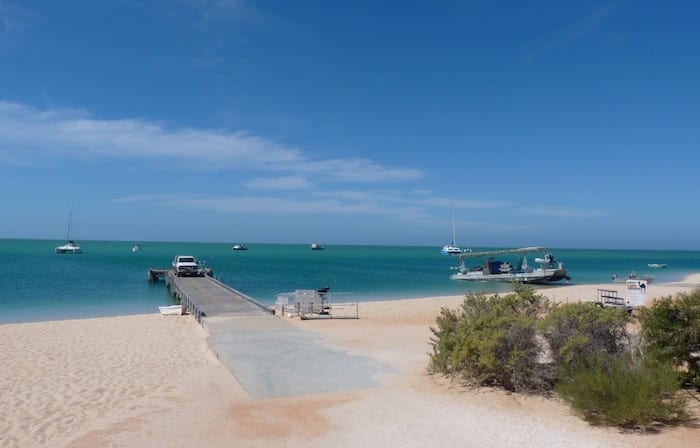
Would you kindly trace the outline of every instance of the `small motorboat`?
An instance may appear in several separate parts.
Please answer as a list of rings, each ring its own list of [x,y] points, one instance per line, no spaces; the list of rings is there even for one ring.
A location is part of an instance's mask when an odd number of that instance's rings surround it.
[[[142,248],[140,244],[137,244],[132,247],[132,252],[141,252]]]
[[[167,305],[165,306],[159,306],[159,308],[160,314],[165,315],[182,315],[183,313],[183,306],[181,305]]]
[[[313,250],[324,250],[325,248],[321,245],[317,243],[312,243],[310,247],[312,251]]]
[[[232,249],[237,251],[241,251],[248,250],[248,248],[241,244],[237,244],[233,245]]]
[[[664,263],[650,263],[649,262],[648,267],[653,268],[664,268],[668,265]]]

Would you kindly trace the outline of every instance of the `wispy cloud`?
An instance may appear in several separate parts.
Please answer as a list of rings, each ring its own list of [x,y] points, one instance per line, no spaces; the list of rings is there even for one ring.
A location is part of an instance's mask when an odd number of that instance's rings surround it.
[[[179,6],[182,10],[181,13],[195,20],[198,26],[207,26],[212,22],[249,20],[258,17],[259,13],[247,2],[243,0],[178,0],[175,6]]]
[[[608,21],[622,6],[622,2],[613,2],[600,6],[575,20],[546,34],[535,40],[528,42],[521,57],[528,63],[546,55],[559,50],[575,42],[585,38],[591,34]]]
[[[278,177],[256,178],[249,180],[246,184],[247,188],[262,190],[282,190],[286,191],[291,190],[305,190],[313,188],[316,185],[304,177],[300,176],[286,176],[284,177]]]
[[[599,216],[603,214],[603,211],[592,209],[574,208],[547,206],[531,206],[520,209],[524,212],[529,214],[563,218],[587,218]]]
[[[30,28],[34,18],[32,12],[24,7],[10,1],[0,0],[0,50],[12,50],[16,48],[22,40],[23,34]]]
[[[313,175],[320,179],[336,182],[402,182],[421,178],[424,174],[417,169],[383,166],[371,160],[354,158],[342,159],[326,159],[314,158],[298,148],[286,145],[243,131],[229,131],[213,129],[171,128],[162,123],[136,118],[113,120],[92,119],[87,112],[78,110],[52,110],[40,111],[17,103],[0,102],[0,143],[4,144],[0,157],[0,163],[36,163],[45,158],[72,159],[114,159],[131,160],[158,159],[168,163],[177,163],[199,170],[254,170],[262,172],[276,172],[290,180],[292,175]],[[301,186],[301,177],[296,177],[296,187]]]

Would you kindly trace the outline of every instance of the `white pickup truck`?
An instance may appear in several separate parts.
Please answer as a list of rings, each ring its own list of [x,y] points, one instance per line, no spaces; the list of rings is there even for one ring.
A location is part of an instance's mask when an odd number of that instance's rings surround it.
[[[187,255],[176,255],[172,263],[173,268],[175,272],[175,275],[179,277],[184,276],[203,276],[203,270],[201,270],[198,262],[195,257]]]

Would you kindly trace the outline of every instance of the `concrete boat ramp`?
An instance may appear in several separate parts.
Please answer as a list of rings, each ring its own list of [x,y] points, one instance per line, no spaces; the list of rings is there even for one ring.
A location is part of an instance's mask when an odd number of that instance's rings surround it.
[[[349,354],[340,348],[323,341],[320,335],[302,330],[281,318],[274,316],[270,310],[244,294],[210,277],[176,277],[170,273],[166,276],[166,283],[173,294],[179,298],[185,309],[197,319],[208,333],[208,345],[253,399],[308,395],[337,391],[346,391],[372,388],[380,385],[379,375],[391,373],[392,369],[368,358]]]

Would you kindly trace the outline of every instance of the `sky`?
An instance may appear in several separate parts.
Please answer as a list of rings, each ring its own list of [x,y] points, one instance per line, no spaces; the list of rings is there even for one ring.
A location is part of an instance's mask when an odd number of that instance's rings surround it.
[[[72,209],[71,238],[78,240],[160,241],[441,246],[451,241],[453,218],[457,245],[464,247],[515,247],[537,245],[555,248],[674,249],[700,250],[700,159],[700,4],[697,0],[645,1],[447,1],[101,0],[32,1],[0,0],[0,187],[3,192],[0,238],[64,240]]]

